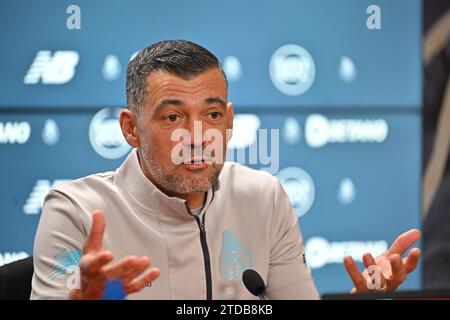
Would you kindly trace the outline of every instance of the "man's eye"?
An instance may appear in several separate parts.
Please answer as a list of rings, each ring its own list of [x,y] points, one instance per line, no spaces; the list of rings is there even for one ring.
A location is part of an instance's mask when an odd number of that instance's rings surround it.
[[[211,119],[214,119],[215,120],[220,118],[221,114],[220,112],[211,112],[210,115]]]
[[[174,114],[172,115],[166,116],[165,119],[170,122],[176,122],[178,120],[179,116]]]

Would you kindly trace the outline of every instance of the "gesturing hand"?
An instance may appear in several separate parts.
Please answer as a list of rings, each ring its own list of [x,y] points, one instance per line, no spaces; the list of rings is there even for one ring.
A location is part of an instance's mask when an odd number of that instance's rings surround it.
[[[416,269],[420,256],[420,249],[416,248],[411,249],[406,257],[402,259],[402,255],[420,238],[420,231],[413,229],[402,234],[396,239],[388,250],[375,259],[370,253],[363,254],[363,259],[366,269],[361,273],[352,257],[345,257],[344,264],[346,269],[355,286],[352,290],[352,292],[382,291],[395,291],[406,279],[408,274]],[[378,289],[372,280],[376,277],[373,272],[377,272],[379,276]]]
[[[83,248],[83,254],[80,260],[80,288],[71,290],[70,295],[70,299],[77,300],[89,300],[102,299],[106,282],[109,279],[121,280],[125,290],[126,295],[140,291],[159,276],[160,271],[156,268],[151,268],[146,270],[150,265],[150,259],[147,257],[140,258],[132,256],[128,256],[113,264],[108,264],[113,260],[113,256],[112,252],[104,250],[102,246],[102,242],[105,229],[105,220],[102,212],[97,210],[92,213],[92,224],[89,236],[85,242]]]

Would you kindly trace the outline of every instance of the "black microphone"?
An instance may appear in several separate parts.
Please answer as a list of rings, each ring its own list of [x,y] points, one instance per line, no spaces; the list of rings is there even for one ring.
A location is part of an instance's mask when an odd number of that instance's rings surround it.
[[[254,270],[250,269],[246,269],[243,273],[242,275],[242,279],[245,286],[253,295],[257,296],[262,300],[266,300],[264,296],[265,291],[266,287],[262,278],[259,274],[259,273]]]

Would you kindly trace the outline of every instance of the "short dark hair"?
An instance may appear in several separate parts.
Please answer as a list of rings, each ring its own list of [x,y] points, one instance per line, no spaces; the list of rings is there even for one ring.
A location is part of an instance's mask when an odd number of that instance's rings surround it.
[[[167,40],[158,42],[147,47],[138,53],[135,58],[130,61],[127,68],[126,89],[127,102],[128,108],[134,112],[139,118],[148,96],[148,85],[147,80],[151,72],[158,71],[164,71],[175,75],[187,80],[199,74],[214,68],[218,68],[224,76],[226,85],[228,86],[226,76],[217,57],[205,48],[195,43],[183,40]]]

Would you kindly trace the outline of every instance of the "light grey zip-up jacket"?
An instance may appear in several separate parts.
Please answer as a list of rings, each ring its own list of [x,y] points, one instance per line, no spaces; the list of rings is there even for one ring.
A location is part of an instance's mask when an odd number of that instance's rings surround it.
[[[83,245],[91,228],[91,214],[96,209],[101,209],[105,214],[106,226],[103,242],[104,248],[113,252],[115,262],[129,255],[150,257],[153,267],[159,267],[162,273],[150,286],[137,293],[129,295],[127,299],[223,299],[222,289],[231,283],[237,285],[236,299],[255,299],[242,284],[242,272],[249,268],[256,270],[267,284],[266,295],[269,299],[318,299],[318,294],[309,270],[305,262],[303,242],[295,212],[279,180],[266,172],[254,170],[236,163],[226,162],[219,178],[219,185],[210,190],[201,214],[203,221],[190,214],[186,200],[165,195],[147,179],[140,168],[136,150],[133,150],[125,161],[116,171],[96,174],[56,186],[46,197],[34,244],[34,271],[31,299],[65,299],[71,289],[79,283],[79,272],[78,265]]]

